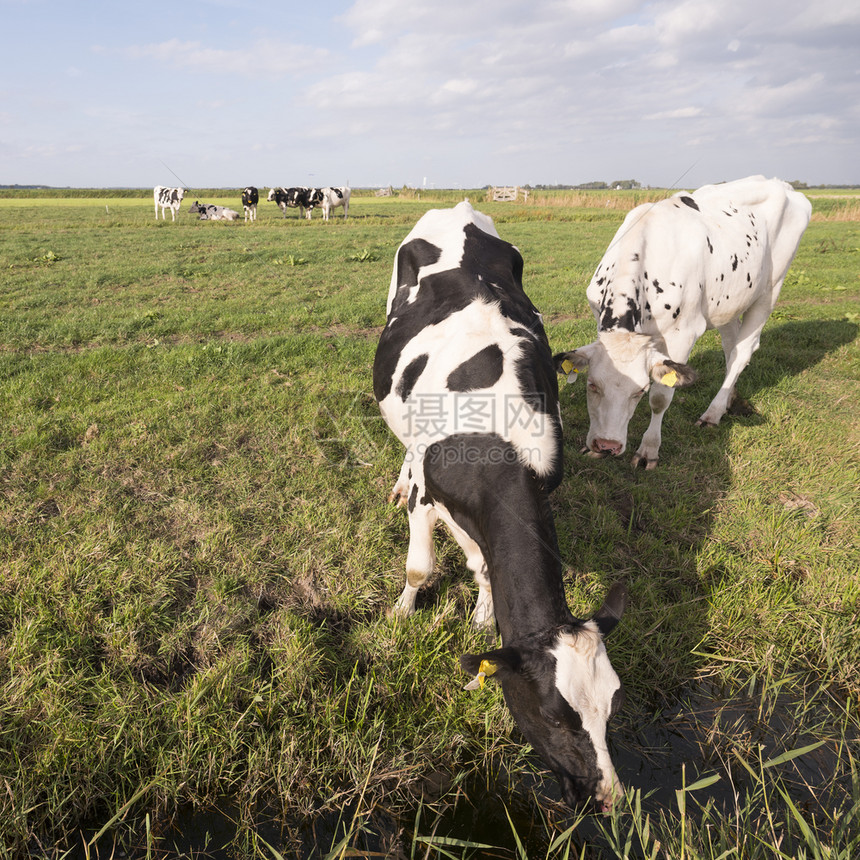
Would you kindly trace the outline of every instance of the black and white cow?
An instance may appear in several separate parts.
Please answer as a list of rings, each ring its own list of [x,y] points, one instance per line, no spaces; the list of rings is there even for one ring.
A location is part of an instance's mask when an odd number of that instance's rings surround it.
[[[180,207],[185,191],[183,188],[176,188],[161,186],[154,186],[155,217],[158,221],[159,209],[161,206],[161,211],[162,219],[166,220],[165,209],[170,209],[172,213],[172,220],[175,221],[175,216]]]
[[[697,424],[716,426],[734,399],[736,381],[759,345],[761,332],[775,305],[785,277],[812,212],[808,199],[781,180],[754,176],[732,182],[705,186],[690,194],[682,192],[658,203],[641,205],[628,214],[601,261],[587,289],[587,297],[597,321],[598,339],[589,345],[555,356],[558,370],[573,381],[576,372],[588,367],[587,400],[590,422],[584,451],[595,457],[622,454],[626,448],[628,424],[642,395],[650,391],[651,420],[632,463],[653,469],[658,462],[662,420],[677,387],[692,383],[696,373],[685,364],[696,341],[708,329],[718,329],[728,369],[721,387]]]
[[[258,188],[251,186],[247,186],[242,192],[242,202],[244,213],[244,219],[246,223],[248,220],[255,221],[257,216],[257,205],[259,201],[259,197]]]
[[[287,208],[299,208],[299,217],[310,219],[313,208],[323,201],[322,192],[318,189],[313,189],[305,187],[279,187],[270,189],[267,198],[269,202],[275,202],[282,211],[286,219]]]
[[[302,197],[302,204],[305,209],[305,216],[307,220],[311,220],[313,209],[320,204],[324,204],[325,198],[324,189],[316,188],[303,189],[304,193]]]
[[[225,207],[212,204],[199,203],[196,199],[193,204],[189,207],[189,212],[193,214],[198,214],[200,220],[223,221],[234,221],[239,219],[239,213],[235,210]]]
[[[347,219],[351,189],[347,186],[343,187],[331,187],[322,189],[322,208],[323,220],[328,221],[332,209],[342,206],[344,211],[343,219]]]
[[[558,777],[565,799],[572,804],[591,797],[607,809],[621,790],[606,744],[606,724],[621,702],[621,684],[607,656],[603,638],[615,625],[625,606],[624,588],[612,589],[603,607],[587,620],[574,619],[566,603],[557,539],[548,495],[562,477],[562,440],[556,375],[541,318],[522,288],[523,259],[517,249],[500,239],[491,219],[464,202],[450,210],[429,210],[398,248],[387,304],[387,322],[380,339],[373,367],[374,392],[384,419],[407,450],[392,496],[407,505],[410,531],[405,587],[394,609],[401,618],[413,614],[416,594],[433,569],[435,558],[432,533],[437,519],[445,523],[465,553],[480,590],[472,620],[478,626],[499,625],[503,648],[460,658],[464,669],[481,677],[493,674],[501,682],[506,701],[523,734]]]
[[[285,219],[286,217],[286,212],[289,205],[289,191],[291,190],[284,187],[270,187],[267,197],[268,202],[274,202],[281,210]]]

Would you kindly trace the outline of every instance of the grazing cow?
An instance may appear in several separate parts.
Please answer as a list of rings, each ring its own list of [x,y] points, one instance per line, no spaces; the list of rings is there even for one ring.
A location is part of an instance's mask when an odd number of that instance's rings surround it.
[[[565,600],[561,563],[549,496],[562,477],[562,440],[555,372],[541,318],[522,288],[523,259],[517,249],[500,239],[491,219],[464,201],[452,209],[428,211],[398,248],[387,304],[387,323],[381,335],[373,367],[374,393],[386,422],[407,450],[392,496],[407,506],[410,532],[405,587],[394,609],[401,618],[413,614],[417,591],[434,568],[433,528],[438,519],[445,523],[465,553],[480,590],[472,621],[483,628],[497,621],[503,648],[460,658],[464,669],[483,678],[491,673],[501,682],[506,702],[523,734],[556,774],[568,804],[591,798],[607,809],[621,790],[606,745],[606,724],[621,702],[621,684],[609,661],[603,640],[619,618],[626,602],[623,587],[612,589],[604,606],[588,620],[574,619]]]
[[[628,423],[641,396],[650,389],[651,420],[632,462],[650,469],[657,465],[663,415],[671,402],[675,388],[692,383],[695,373],[686,363],[695,342],[708,329],[718,329],[728,369],[721,388],[696,423],[702,426],[716,426],[734,399],[736,381],[759,345],[761,331],[773,309],[811,213],[810,201],[782,180],[754,176],[732,182],[705,186],[690,194],[682,192],[658,203],[641,205],[628,214],[596,270],[586,294],[598,324],[598,339],[589,345],[555,356],[557,368],[572,381],[577,371],[588,367],[587,400],[590,422],[584,451],[595,457],[622,454],[626,448]]]
[[[169,208],[172,213],[172,221],[175,221],[175,214],[179,209],[186,190],[182,188],[173,188],[158,185],[154,187],[155,217],[158,221],[159,205],[161,208],[162,219],[166,220],[165,209]]]
[[[347,219],[351,189],[348,187],[329,187],[322,190],[322,208],[323,220],[328,221],[332,209],[342,206],[344,211],[343,219]]]
[[[259,201],[259,197],[258,188],[251,186],[247,186],[242,192],[242,202],[244,213],[244,219],[246,223],[248,220],[255,221],[257,216],[257,205]]]
[[[188,210],[192,213],[199,215],[199,220],[225,221],[234,221],[239,219],[239,214],[236,210],[212,204],[206,204],[195,201]]]

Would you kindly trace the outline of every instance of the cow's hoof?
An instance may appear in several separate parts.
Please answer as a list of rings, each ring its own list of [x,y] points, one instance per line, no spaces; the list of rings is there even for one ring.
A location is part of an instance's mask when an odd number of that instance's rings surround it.
[[[719,423],[709,419],[704,416],[702,416],[695,422],[697,427],[717,427]]]
[[[387,500],[389,504],[396,503],[396,508],[404,507],[407,503],[407,494],[395,486],[389,495]]]
[[[387,610],[386,617],[390,620],[406,621],[414,615],[415,611],[414,607],[405,607],[398,603]]]
[[[631,463],[634,469],[639,468],[643,468],[647,470],[651,470],[656,469],[658,462],[658,458],[649,458],[646,456],[638,453],[633,456]]]

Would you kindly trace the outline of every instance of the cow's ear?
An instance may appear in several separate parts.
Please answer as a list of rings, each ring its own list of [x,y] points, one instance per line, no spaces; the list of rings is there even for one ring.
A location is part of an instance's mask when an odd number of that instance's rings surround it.
[[[597,624],[602,636],[606,637],[615,627],[622,617],[627,601],[627,589],[622,583],[615,583],[609,590],[602,606],[594,614],[592,618]]]
[[[691,366],[673,361],[667,358],[662,358],[651,367],[651,377],[653,381],[675,388],[686,387],[695,382],[697,378],[697,373]]]
[[[575,380],[575,374],[586,369],[589,364],[589,355],[586,347],[575,350],[559,353],[553,356],[554,365],[558,374],[568,377],[569,382],[572,375]]]
[[[495,677],[499,680],[503,680],[506,676],[520,671],[522,664],[522,653],[517,649],[509,647],[477,654],[465,654],[460,657],[461,667],[467,672],[475,676],[465,689],[476,689],[483,686],[486,678]]]

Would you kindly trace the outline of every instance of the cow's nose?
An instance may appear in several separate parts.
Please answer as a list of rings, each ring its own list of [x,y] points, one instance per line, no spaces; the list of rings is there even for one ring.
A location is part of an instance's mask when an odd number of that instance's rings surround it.
[[[606,453],[615,456],[621,453],[623,447],[622,443],[614,440],[599,438],[595,438],[592,444],[593,450],[598,453]]]
[[[599,790],[595,798],[595,805],[598,811],[606,813],[611,812],[614,807],[616,802],[623,794],[623,788],[616,778],[605,790]]]

